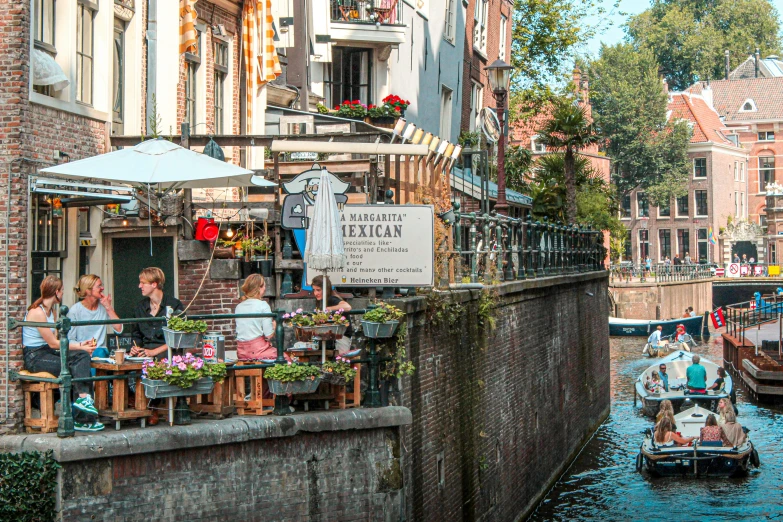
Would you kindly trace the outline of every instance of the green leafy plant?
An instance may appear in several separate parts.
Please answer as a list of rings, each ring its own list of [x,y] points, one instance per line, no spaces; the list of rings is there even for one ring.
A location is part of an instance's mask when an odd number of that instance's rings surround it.
[[[346,118],[361,119],[367,116],[367,107],[362,104],[360,100],[356,100],[350,101],[346,100],[340,105],[335,107],[338,116]]]
[[[312,315],[312,319],[316,325],[336,324],[341,325],[348,325],[349,321],[346,317],[342,315],[343,310],[332,311],[324,310],[315,310]]]
[[[393,377],[400,378],[405,375],[414,375],[416,368],[412,361],[407,360],[407,354],[405,346],[408,335],[407,323],[402,322],[398,328],[394,338],[394,344],[386,343],[383,348],[389,352],[391,360],[386,362],[380,373],[382,378],[389,378]]]
[[[481,294],[478,301],[478,313],[479,323],[485,326],[488,326],[490,330],[494,330],[496,326],[495,310],[497,305],[495,293],[485,289]]]
[[[263,254],[272,251],[272,241],[270,237],[266,235],[256,236],[251,238],[247,237],[244,237],[239,240],[239,244],[244,252],[249,255],[253,255],[255,253]]]
[[[0,520],[27,522],[54,521],[56,517],[56,500],[57,474],[61,466],[53,457],[51,449],[45,453],[35,452],[7,453],[0,453]]]
[[[368,113],[369,117],[375,119],[387,117],[395,118],[399,117],[400,113],[394,109],[395,108],[388,104],[384,104],[380,106],[372,105],[372,104],[368,106]]]
[[[170,330],[188,333],[205,333],[207,329],[207,324],[205,321],[195,320],[187,320],[186,318],[179,316],[173,316],[167,321],[167,326]]]
[[[328,361],[323,363],[321,367],[322,371],[328,373],[333,373],[345,377],[346,381],[352,380],[355,376],[357,372],[356,368],[351,365],[351,361],[338,355],[335,361]]]
[[[313,380],[320,375],[320,369],[315,366],[290,362],[286,364],[277,364],[272,367],[265,370],[263,375],[266,379],[284,382],[289,382],[305,380]]]
[[[322,114],[326,114],[330,112],[328,108],[324,105],[320,103],[317,103],[316,106],[318,113]]]
[[[389,321],[400,320],[405,315],[399,308],[387,303],[379,302],[376,307],[370,310],[363,315],[363,320],[365,321],[379,323],[385,323]]]
[[[293,312],[287,313],[283,315],[284,323],[287,326],[298,327],[315,326],[315,322],[310,314],[306,313],[300,308]]]

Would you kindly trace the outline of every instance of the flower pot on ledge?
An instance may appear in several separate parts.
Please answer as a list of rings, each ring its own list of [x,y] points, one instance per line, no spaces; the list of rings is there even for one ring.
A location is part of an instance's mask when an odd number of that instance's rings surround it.
[[[310,379],[285,382],[271,379],[267,380],[270,392],[276,395],[299,394],[303,394],[314,393],[317,389],[321,382],[321,377]]]
[[[176,385],[168,384],[164,380],[142,379],[145,395],[150,399],[198,395],[211,393],[214,386],[214,382],[211,377],[202,377],[196,381],[190,388],[182,388]]]

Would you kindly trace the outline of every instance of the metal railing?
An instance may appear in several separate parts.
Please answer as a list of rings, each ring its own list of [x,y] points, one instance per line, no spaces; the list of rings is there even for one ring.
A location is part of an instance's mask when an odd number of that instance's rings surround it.
[[[99,376],[73,379],[68,366],[70,352],[68,334],[72,327],[118,324],[151,323],[162,323],[166,321],[166,317],[157,317],[126,319],[114,319],[87,321],[72,321],[67,317],[68,307],[62,304],[59,315],[60,319],[54,323],[25,321],[18,321],[12,318],[8,319],[8,329],[14,329],[19,327],[54,328],[58,330],[60,341],[61,373],[54,379],[23,375],[13,371],[9,377],[13,380],[40,382],[50,382],[58,384],[61,390],[61,397],[70,399],[73,382],[90,382],[110,380],[137,379],[138,372],[131,372],[121,375]],[[286,364],[285,354],[284,315],[286,311],[278,309],[270,313],[240,314],[221,314],[189,315],[187,319],[198,320],[215,320],[245,318],[273,318],[276,322],[275,339],[277,354],[275,362],[241,366],[243,370],[272,367],[276,364]],[[368,349],[366,358],[352,359],[352,362],[367,364],[369,369],[368,388],[365,394],[364,407],[376,408],[381,406],[379,383],[379,364],[391,359],[378,356],[375,339],[367,338]],[[57,436],[62,437],[74,437],[74,423],[71,400],[61,399],[61,414],[58,421]],[[273,414],[282,416],[290,414],[288,396],[276,394]],[[364,315],[366,309],[346,311],[350,315]]]
[[[331,20],[334,22],[341,22],[365,24],[397,25],[403,23],[402,11],[404,2],[400,0],[331,0]]]
[[[648,267],[644,265],[620,264],[612,264],[610,267],[610,278],[611,282],[645,282],[649,281],[658,282],[671,282],[707,279],[714,277],[713,270],[709,265],[696,264],[682,265],[668,265],[663,263],[659,263]]]
[[[768,295],[762,295],[759,300],[741,302],[724,306],[724,317],[726,321],[727,333],[744,343],[745,339],[745,331],[749,328],[758,327],[763,324],[778,321],[783,313],[783,295],[777,294],[772,294]]]
[[[456,271],[458,279],[467,278],[471,283],[522,280],[540,277],[605,270],[604,261],[607,252],[603,245],[603,233],[588,227],[543,221],[535,221],[529,216],[525,219],[508,217],[494,212],[481,214],[473,212],[465,214],[461,213],[459,203],[454,203],[454,223],[451,229],[453,245],[450,255],[458,260]]]

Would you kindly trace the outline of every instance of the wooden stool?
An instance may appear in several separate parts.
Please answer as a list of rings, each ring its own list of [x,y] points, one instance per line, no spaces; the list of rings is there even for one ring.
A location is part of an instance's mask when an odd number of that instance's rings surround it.
[[[45,382],[40,382],[22,381],[22,389],[24,393],[25,407],[25,412],[24,425],[28,433],[47,433],[56,431],[58,427],[58,416],[56,416],[54,408],[54,390],[59,390],[59,385],[55,383]],[[32,413],[32,395],[35,393],[39,394],[40,410],[40,418],[33,418]],[[57,377],[46,372],[31,373],[25,370],[19,372],[20,375],[32,376],[53,379]]]
[[[205,394],[188,397],[191,411],[198,413],[205,413],[220,419],[224,418],[233,414],[235,410],[234,397],[234,380],[231,375],[227,375],[222,383],[215,383],[213,390],[210,394]],[[230,367],[228,372],[233,372]]]
[[[353,392],[347,392],[347,386],[332,386],[335,390],[335,401],[331,403],[331,407],[337,409],[342,409],[360,407],[361,397],[361,371],[362,365],[357,363],[356,366],[357,367],[356,374],[353,380]]]
[[[253,361],[238,361],[234,366],[234,404],[238,415],[266,415],[272,413],[274,406],[274,398],[267,399],[263,398],[263,368],[242,370],[240,366],[255,364],[259,364]],[[250,400],[246,400],[247,392],[246,394],[245,377],[249,377],[250,381]]]

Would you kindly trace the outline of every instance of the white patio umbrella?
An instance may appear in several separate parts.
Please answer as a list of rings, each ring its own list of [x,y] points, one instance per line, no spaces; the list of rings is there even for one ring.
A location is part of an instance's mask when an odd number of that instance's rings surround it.
[[[337,204],[331,184],[329,172],[324,168],[321,172],[318,190],[315,200],[312,218],[309,223],[305,253],[305,261],[307,265],[315,270],[321,270],[326,277],[329,270],[338,270],[344,267],[346,260],[342,233]],[[326,310],[327,304],[326,296],[329,289],[323,288],[323,298],[322,309]],[[322,362],[325,362],[325,343],[322,341]]]
[[[125,184],[141,188],[145,191],[151,189],[160,193],[185,188],[215,188],[256,186],[273,186],[277,184],[257,176],[251,171],[226,162],[216,160],[206,155],[182,147],[165,139],[159,138],[147,140],[133,147],[54,166],[42,169],[41,172],[68,178],[92,178],[99,180]]]

